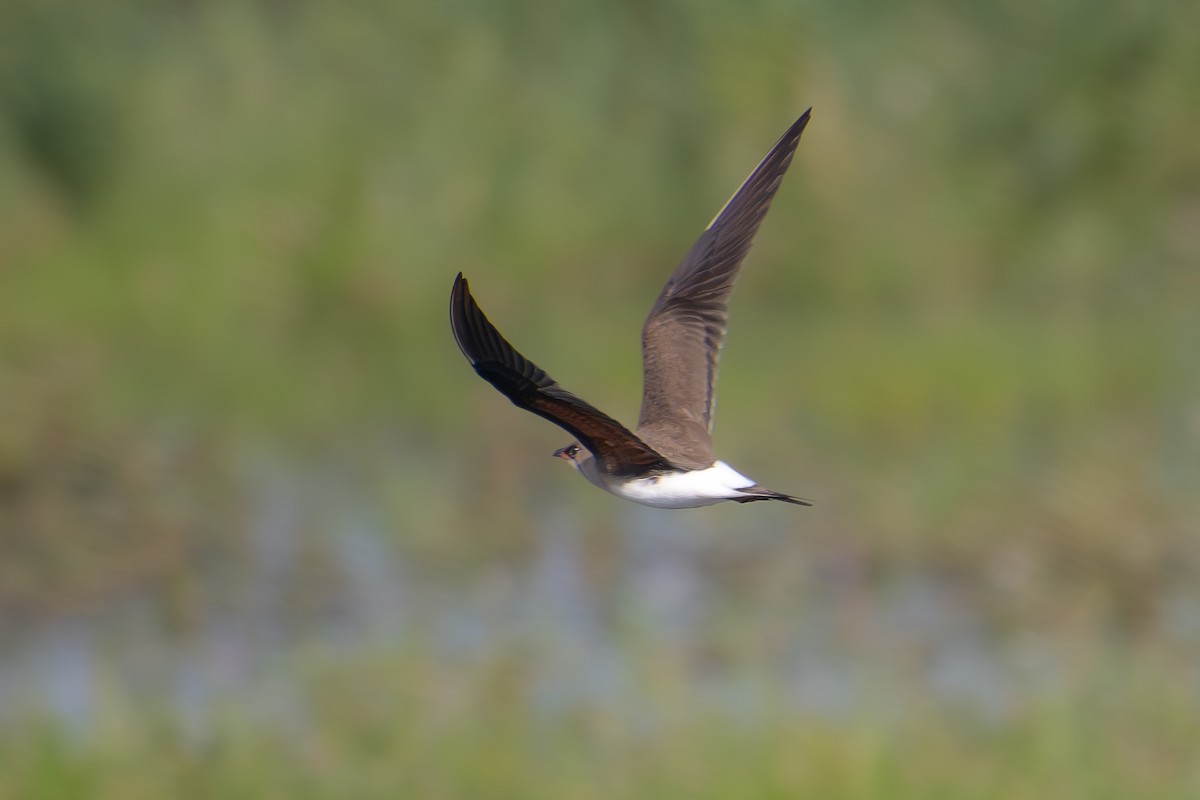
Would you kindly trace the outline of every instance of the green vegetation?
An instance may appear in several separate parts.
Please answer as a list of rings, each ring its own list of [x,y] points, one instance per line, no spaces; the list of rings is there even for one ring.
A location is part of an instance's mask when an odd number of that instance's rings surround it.
[[[39,628],[82,617],[110,637],[104,619],[130,597],[149,599],[164,643],[185,641],[212,616],[241,615],[260,486],[303,475],[283,490],[371,509],[393,555],[454,595],[526,565],[556,513],[578,525],[589,581],[603,586],[631,528],[683,525],[713,549],[704,573],[744,626],[713,623],[695,636],[778,692],[771,647],[821,569],[848,570],[856,582],[846,615],[913,572],[947,583],[1000,643],[1028,637],[1067,643],[1070,679],[1058,692],[1022,692],[986,723],[948,707],[914,674],[881,677],[873,690],[891,701],[833,719],[769,702],[757,721],[735,721],[705,705],[701,667],[682,669],[675,692],[658,684],[674,674],[634,633],[618,641],[639,659],[651,720],[597,703],[575,714],[537,715],[523,694],[533,656],[505,646],[449,670],[430,652],[281,656],[280,670],[313,701],[301,733],[225,709],[197,745],[167,710],[112,690],[95,735],[77,740],[49,714],[0,732],[0,797],[1180,797],[1196,795],[1200,444],[1200,5],[1059,0],[1013,8],[983,3],[719,3],[325,3],[9,0],[0,9],[0,651]],[[448,334],[445,306],[452,276],[462,269],[498,327],[565,385],[622,419],[633,420],[640,381],[636,329],[668,270],[773,139],[809,104],[815,115],[734,297],[715,437],[724,458],[773,487],[815,499],[815,510],[722,508],[667,517],[639,515],[559,471],[547,456],[563,435],[510,406],[471,374]],[[298,627],[342,580],[328,554],[344,531],[316,500],[294,523],[302,564],[290,575]],[[902,642],[886,655],[889,667],[924,658]]]
[[[777,698],[763,698],[772,707],[750,724],[705,708],[702,698],[663,681],[662,662],[641,664],[650,694],[635,707],[594,708],[548,718],[530,714],[519,676],[532,665],[500,661],[485,669],[377,652],[358,665],[311,669],[306,676],[312,717],[307,728],[248,726],[234,708],[218,709],[210,739],[199,739],[131,704],[109,708],[98,742],[83,748],[55,731],[34,728],[5,738],[0,760],[6,778],[0,797],[39,798],[275,797],[602,798],[948,797],[965,798],[1062,797],[1066,798],[1193,797],[1199,776],[1193,755],[1199,728],[1190,687],[1128,682],[1129,674],[1085,681],[991,721],[928,707],[918,694],[885,696],[871,713],[840,719],[796,714]]]

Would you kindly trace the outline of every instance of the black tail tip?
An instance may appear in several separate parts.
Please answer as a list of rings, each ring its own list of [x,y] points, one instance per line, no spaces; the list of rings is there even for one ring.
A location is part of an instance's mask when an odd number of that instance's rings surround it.
[[[813,503],[807,500],[795,497],[760,487],[756,486],[740,490],[746,497],[735,498],[736,502],[743,503],[760,501],[775,500],[797,505],[811,507]]]

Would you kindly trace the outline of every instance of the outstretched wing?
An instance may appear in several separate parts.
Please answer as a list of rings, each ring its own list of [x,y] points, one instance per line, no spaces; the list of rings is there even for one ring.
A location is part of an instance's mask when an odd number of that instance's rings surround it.
[[[669,278],[643,325],[642,336],[644,386],[638,434],[673,462],[689,468],[704,468],[713,462],[711,435],[717,364],[727,322],[727,301],[742,263],[788,167],[810,116],[811,108],[799,116],[711,222]]]
[[[515,350],[489,321],[470,293],[466,280],[460,272],[454,281],[450,303],[451,326],[458,345],[477,373],[518,406],[542,417],[567,430],[596,457],[600,470],[607,474],[628,476],[672,468],[668,461],[618,422],[561,387],[542,370]]]

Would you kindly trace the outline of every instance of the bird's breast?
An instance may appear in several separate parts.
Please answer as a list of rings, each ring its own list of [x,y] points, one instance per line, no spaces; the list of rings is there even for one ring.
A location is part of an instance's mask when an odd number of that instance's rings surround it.
[[[675,509],[705,506],[742,496],[738,490],[754,486],[755,482],[739,473],[723,462],[717,461],[708,469],[669,472],[647,477],[630,479],[592,480],[598,485],[613,494],[636,503],[658,508]]]

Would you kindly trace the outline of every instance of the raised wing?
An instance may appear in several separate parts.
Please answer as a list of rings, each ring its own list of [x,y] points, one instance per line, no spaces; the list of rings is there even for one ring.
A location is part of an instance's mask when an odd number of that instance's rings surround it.
[[[718,359],[727,323],[727,301],[742,263],[788,167],[810,116],[811,108],[799,116],[710,223],[667,281],[644,324],[642,334],[644,390],[637,434],[674,463],[690,468],[702,468],[712,464],[711,430],[715,400],[714,389]]]
[[[458,345],[477,373],[518,406],[542,417],[565,429],[593,454],[602,472],[613,475],[630,476],[672,468],[668,461],[618,422],[561,387],[542,370],[515,350],[489,321],[470,293],[466,280],[460,272],[454,281],[450,303],[451,326]]]

